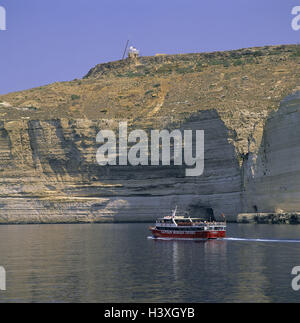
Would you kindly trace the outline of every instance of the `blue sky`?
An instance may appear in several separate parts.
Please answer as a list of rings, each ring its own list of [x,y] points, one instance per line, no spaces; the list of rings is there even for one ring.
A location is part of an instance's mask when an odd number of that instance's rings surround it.
[[[143,56],[153,55],[157,53],[184,53],[234,49],[255,46],[296,43],[300,42],[300,29],[297,33],[291,29],[291,11],[294,5],[300,5],[300,0],[136,0],[0,0],[0,5],[7,9],[7,31],[0,31],[0,94],[25,89],[58,81],[70,80],[82,77],[90,68],[99,63],[120,59],[127,39],[140,50]]]

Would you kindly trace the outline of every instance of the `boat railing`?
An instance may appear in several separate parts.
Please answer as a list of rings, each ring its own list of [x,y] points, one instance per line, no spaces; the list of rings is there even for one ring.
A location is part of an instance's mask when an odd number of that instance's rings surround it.
[[[177,222],[176,220],[177,225],[180,226],[191,226],[194,224],[191,222]]]
[[[220,222],[202,221],[183,222],[180,222],[180,220],[174,220],[174,222],[168,222],[166,223],[157,221],[156,224],[162,227],[178,226],[182,227],[201,226],[222,226],[226,227],[226,222]]]

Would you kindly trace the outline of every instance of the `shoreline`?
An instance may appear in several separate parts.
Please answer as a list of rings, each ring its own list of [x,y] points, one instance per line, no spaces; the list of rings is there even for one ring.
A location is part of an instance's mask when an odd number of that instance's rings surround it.
[[[72,217],[66,216],[62,216],[62,219],[57,219],[57,215],[52,218],[48,216],[43,219],[43,217],[39,217],[39,220],[35,219],[26,217],[18,217],[18,219],[8,216],[4,220],[2,215],[0,217],[0,226],[11,225],[52,225],[77,224],[139,224],[137,223],[146,224],[152,224],[156,221],[151,219],[143,220],[133,220],[127,219],[121,220],[117,220],[112,217],[96,217],[98,218],[82,217],[78,218],[77,216]],[[297,213],[295,219],[295,213],[287,215],[270,213],[260,213],[258,214],[239,214],[236,221],[227,221],[228,224],[234,223],[239,224],[266,224],[289,225],[295,225],[300,224],[300,214]]]
[[[236,223],[246,223],[267,224],[288,224],[292,225],[296,224],[300,224],[300,212],[284,212],[280,213],[244,213],[238,214]]]

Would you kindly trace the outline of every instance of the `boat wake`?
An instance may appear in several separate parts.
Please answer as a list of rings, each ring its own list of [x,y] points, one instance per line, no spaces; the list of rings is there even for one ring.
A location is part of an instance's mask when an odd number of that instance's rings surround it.
[[[300,243],[300,240],[296,239],[264,239],[246,238],[233,238],[227,237],[229,238],[224,238],[221,240],[230,241],[237,241],[254,242],[263,242],[280,243]]]
[[[258,242],[277,243],[300,243],[300,240],[298,239],[265,239],[245,238],[232,238],[234,237],[223,238],[210,240],[204,239],[182,238],[156,238],[152,236],[148,236],[147,238],[149,239],[156,240],[160,240],[169,241],[176,240],[193,241],[197,240],[206,241],[237,241],[254,242]]]

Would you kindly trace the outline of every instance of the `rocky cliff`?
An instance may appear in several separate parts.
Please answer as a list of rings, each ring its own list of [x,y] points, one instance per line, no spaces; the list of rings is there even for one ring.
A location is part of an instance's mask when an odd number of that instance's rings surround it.
[[[145,57],[97,65],[83,79],[49,85],[25,91],[0,96],[0,177],[0,223],[100,222],[105,221],[147,221],[155,219],[159,215],[167,215],[176,203],[181,212],[193,216],[219,217],[222,212],[231,220],[235,220],[239,212],[298,212],[300,207],[297,197],[300,192],[297,162],[299,156],[297,123],[300,106],[298,87],[300,72],[300,53],[298,45],[243,49],[239,51]],[[99,166],[96,162],[96,136],[99,130],[108,129],[116,130],[120,121],[127,121],[130,129],[191,129],[205,130],[205,166],[203,176],[186,178],[183,166]]]
[[[274,212],[278,213],[299,211],[300,175],[300,166],[298,161],[300,156],[300,131],[299,127],[300,121],[300,92],[298,91],[282,100],[280,107],[277,111],[271,112],[265,123],[262,139],[258,152],[254,154],[250,153],[247,160],[244,164],[245,174],[244,172],[245,210],[256,212]]]

